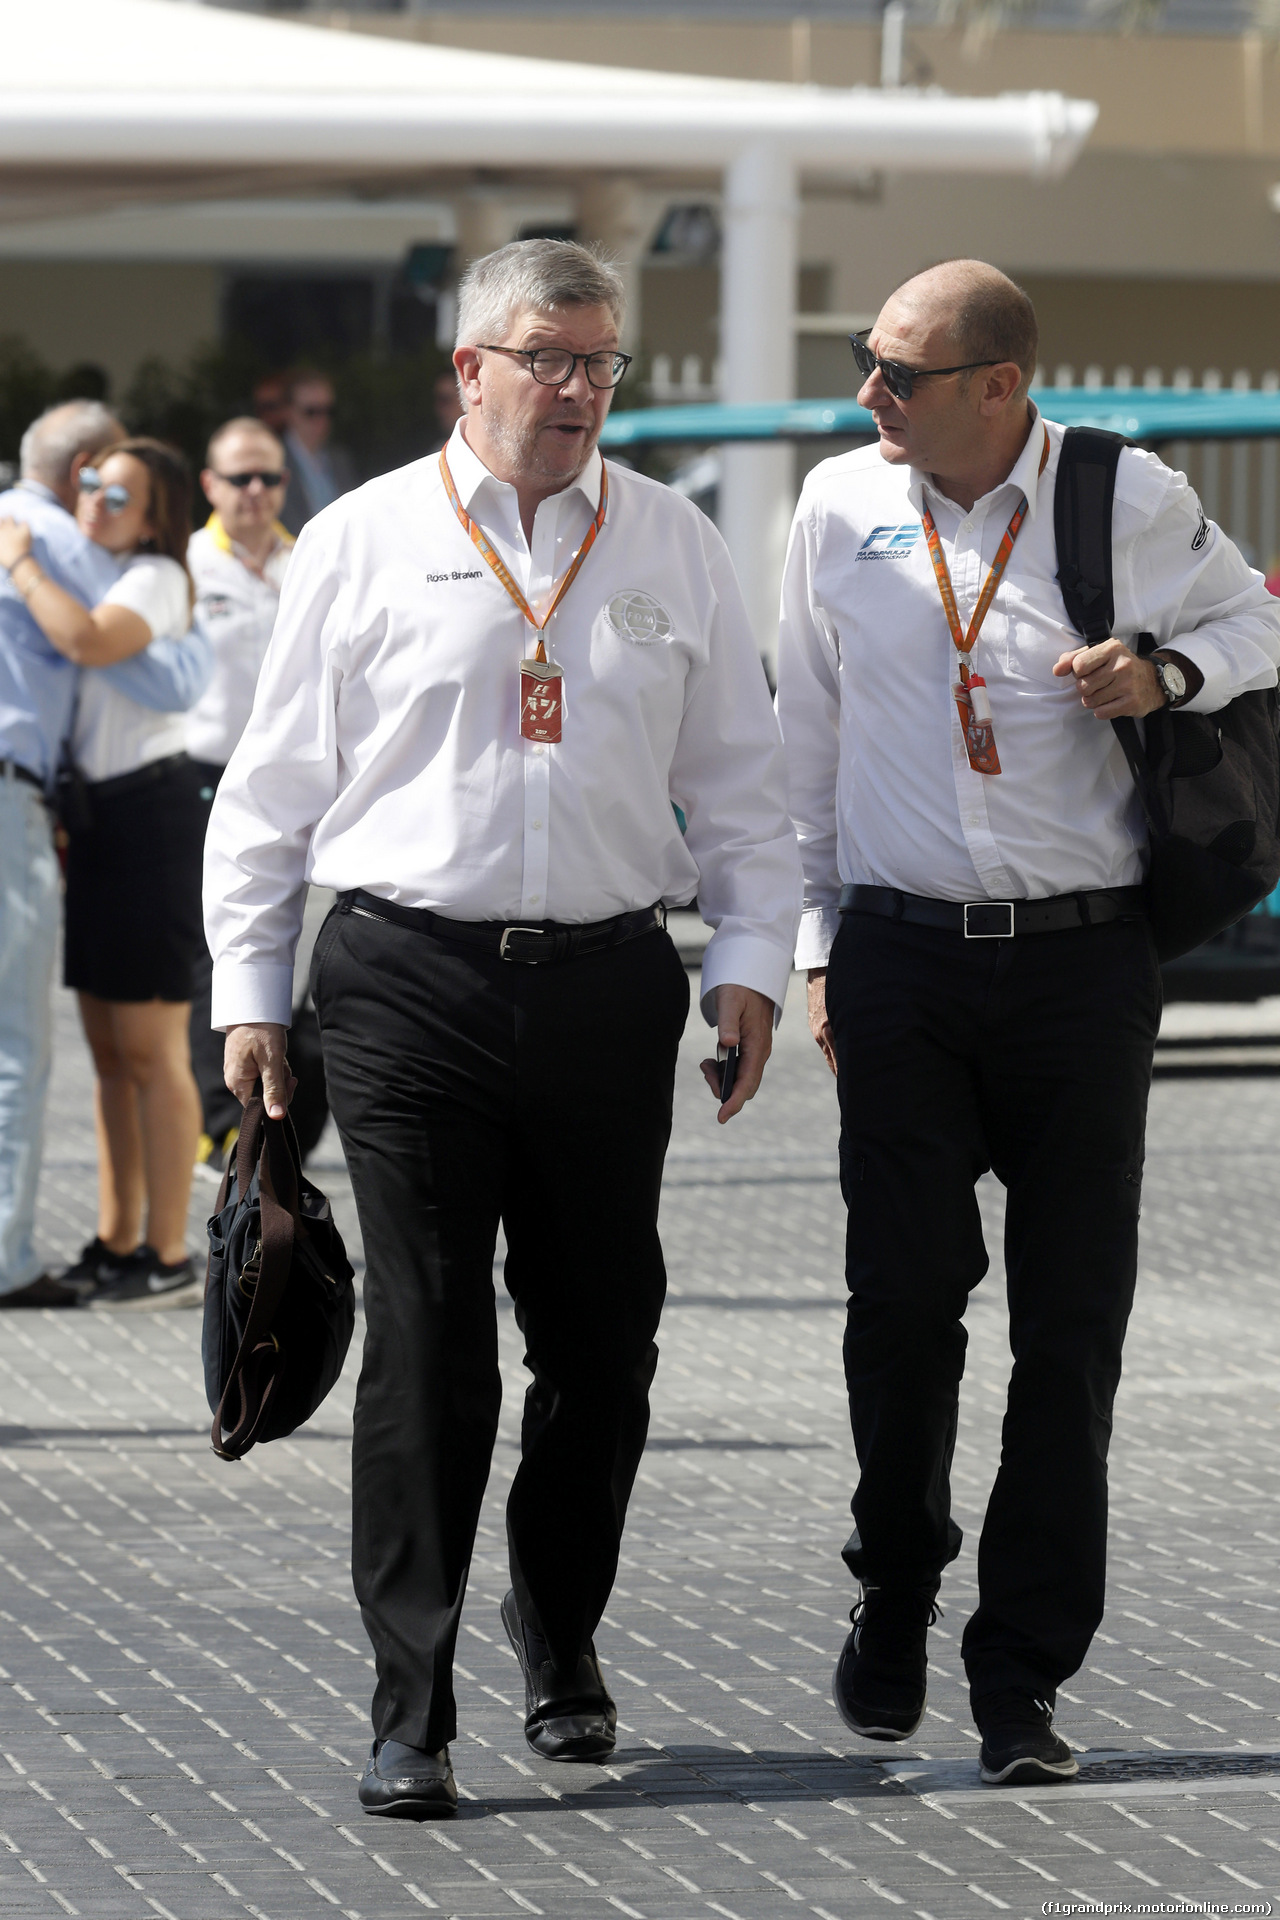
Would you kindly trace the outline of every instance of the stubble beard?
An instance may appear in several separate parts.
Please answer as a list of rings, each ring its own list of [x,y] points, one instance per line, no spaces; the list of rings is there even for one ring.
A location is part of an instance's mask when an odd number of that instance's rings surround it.
[[[581,456],[573,466],[565,467],[550,459],[551,448],[544,440],[539,426],[523,422],[501,409],[495,410],[490,403],[485,409],[485,430],[510,471],[530,482],[556,487],[568,485],[582,473],[594,450],[595,440],[593,421],[582,444]]]

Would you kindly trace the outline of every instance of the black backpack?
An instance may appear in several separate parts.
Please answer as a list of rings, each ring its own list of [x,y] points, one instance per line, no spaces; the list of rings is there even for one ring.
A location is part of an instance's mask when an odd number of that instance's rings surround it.
[[[1145,885],[1148,912],[1159,959],[1166,962],[1192,950],[1251,911],[1280,882],[1280,695],[1275,687],[1241,694],[1214,714],[1159,710],[1145,717],[1142,733],[1132,716],[1112,721],[1138,790],[1149,833],[1149,862]],[[1111,636],[1113,624],[1112,515],[1117,467],[1126,439],[1091,427],[1066,429],[1055,489],[1055,528],[1059,582],[1069,619],[1085,640],[1094,644]],[[1155,650],[1154,636],[1143,633],[1131,643],[1139,655]]]
[[[210,1250],[205,1297],[202,1348],[207,1398],[213,1414],[212,1449],[223,1459],[238,1460],[256,1443],[285,1436],[307,1421],[341,1374],[354,1326],[353,1270],[324,1195],[302,1174],[297,1140],[291,1122],[267,1117],[259,1089],[245,1110],[234,1154],[229,1160],[208,1231]]]

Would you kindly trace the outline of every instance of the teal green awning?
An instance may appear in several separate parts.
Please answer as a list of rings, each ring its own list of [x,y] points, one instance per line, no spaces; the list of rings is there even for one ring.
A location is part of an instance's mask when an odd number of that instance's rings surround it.
[[[1138,441],[1280,436],[1280,393],[1129,388],[1037,388],[1034,398],[1047,417],[1067,425],[1088,425],[1114,431]],[[871,416],[850,398],[741,405],[701,404],[667,406],[623,411],[608,418],[601,437],[601,447],[621,450],[648,445],[692,443],[795,441],[875,435]]]

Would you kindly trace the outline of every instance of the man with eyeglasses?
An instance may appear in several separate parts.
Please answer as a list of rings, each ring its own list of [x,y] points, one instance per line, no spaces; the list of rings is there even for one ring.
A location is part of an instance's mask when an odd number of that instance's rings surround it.
[[[203,777],[201,793],[209,805],[250,714],[259,672],[278,612],[280,592],[294,539],[280,520],[290,477],[281,440],[258,419],[245,415],[225,422],[210,438],[200,484],[212,509],[206,524],[192,535],[187,554],[200,621],[213,646],[214,670],[206,690],[187,718],[188,752]],[[239,1125],[240,1107],[225,1085],[222,1068],[223,1039],[210,1025],[212,962],[207,953],[196,966],[190,1028],[192,1062],[201,1097],[204,1124],[200,1150],[201,1163],[217,1169]]]
[[[320,516],[298,541],[253,716],[217,794],[208,840],[205,903],[215,963],[214,1019],[227,1029],[226,1080],[243,1100],[261,1074],[269,1112],[283,1115],[290,1086],[285,1037],[303,879],[338,890],[311,964],[329,1094],[350,1169],[364,1238],[367,1339],[354,1419],[352,1575],[377,1662],[373,1748],[359,1791],[367,1812],[421,1818],[454,1809],[452,1656],[501,1399],[492,1268],[498,1227],[531,1377],[507,1522],[512,1584],[500,1612],[525,1680],[525,1739],[546,1760],[604,1761],[614,1748],[616,1715],[592,1643],[615,1576],[624,1517],[645,1439],[665,1276],[656,1217],[689,984],[664,924],[664,907],[693,899],[714,931],[702,965],[701,1011],[737,1059],[736,1082],[703,1063],[725,1123],[759,1087],[799,925],[800,871],[767,686],[723,540],[695,507],[656,482],[601,460],[596,443],[629,356],[619,351],[622,278],[582,246],[545,239],[514,243],[470,267],[460,289],[456,367],[467,412],[440,453],[370,483]]]
[[[1146,835],[1131,775],[1110,720],[1170,704],[1214,712],[1242,691],[1276,684],[1280,609],[1222,531],[1207,522],[1185,477],[1138,448],[1121,452],[1113,518],[1117,636],[1156,635],[1160,647],[1143,659],[1119,636],[1085,647],[1069,621],[1057,581],[1053,494],[1063,433],[1029,398],[1038,338],[1032,302],[996,268],[963,259],[937,267],[899,287],[854,351],[879,443],[816,467],[798,505],[784,579],[778,701],[807,886],[797,965],[807,970],[811,1029],[839,1084],[841,1182],[848,1210],[845,1369],[860,1473],[845,1560],[862,1591],[834,1678],[835,1706],[853,1732],[884,1741],[910,1738],[926,1708],[926,1642],[943,1571],[962,1546],[949,1501],[968,1295],[988,1270],[974,1183],[990,1168],[1007,1190],[1005,1257],[1013,1362],[1000,1461],[977,1552],[979,1603],[961,1642],[987,1783],[1065,1781],[1078,1763],[1051,1723],[1057,1688],[1081,1665],[1105,1607],[1106,1459],[1125,1328],[1134,1293],[1146,1106],[1161,1002],[1158,966],[1141,902]]]
[[[284,527],[295,537],[312,517],[357,484],[356,472],[349,454],[331,441],[335,402],[334,388],[326,375],[305,369],[288,377],[284,444],[289,468],[288,492],[279,516]]]

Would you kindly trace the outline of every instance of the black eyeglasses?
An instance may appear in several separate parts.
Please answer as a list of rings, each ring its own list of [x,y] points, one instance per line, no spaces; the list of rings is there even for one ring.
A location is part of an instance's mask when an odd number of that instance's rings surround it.
[[[562,386],[572,379],[579,361],[583,363],[589,384],[600,391],[617,387],[633,358],[624,352],[599,351],[589,354],[575,354],[566,349],[543,347],[536,349],[516,349],[479,343],[481,351],[492,351],[527,359],[532,376],[538,383],[550,386]]]
[[[851,334],[849,338],[855,361],[860,373],[866,378],[878,369],[887,388],[895,400],[906,401],[912,397],[914,383],[923,378],[949,375],[986,366],[1002,364],[995,360],[986,360],[949,367],[920,369],[909,367],[901,363],[879,357],[867,345],[868,328],[864,334]]]
[[[245,490],[256,480],[261,482],[264,488],[276,488],[282,485],[285,477],[282,470],[269,471],[255,470],[233,474],[214,473],[214,477],[241,490]]]

